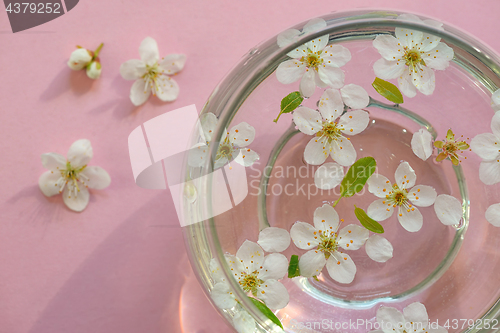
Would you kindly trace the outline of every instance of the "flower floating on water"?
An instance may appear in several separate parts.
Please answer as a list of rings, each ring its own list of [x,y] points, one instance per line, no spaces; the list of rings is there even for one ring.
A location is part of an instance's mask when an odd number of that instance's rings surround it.
[[[69,209],[79,212],[86,208],[89,201],[89,193],[88,188],[97,189],[103,189],[109,186],[111,181],[109,174],[103,168],[96,166],[87,166],[93,155],[93,151],[89,140],[81,139],[72,144],[67,154],[67,158],[57,153],[48,153],[41,156],[43,166],[49,170],[42,174],[39,179],[39,186],[43,194],[48,197],[62,193],[64,202]]]
[[[456,141],[453,131],[449,129],[446,136],[446,139],[442,141],[435,141],[433,145],[437,148],[442,149],[440,153],[435,160],[439,162],[449,157],[454,165],[458,165],[460,162],[460,158],[459,153],[461,153],[465,150],[469,148],[469,145],[464,141]]]
[[[402,93],[408,97],[415,97],[417,89],[425,95],[429,95],[433,93],[435,88],[435,75],[434,70],[445,70],[449,65],[449,61],[453,59],[454,53],[452,48],[441,42],[439,37],[415,30],[400,28],[395,28],[395,37],[386,35],[378,35],[372,45],[378,50],[382,57],[374,65],[375,75],[383,80],[398,78],[398,86]],[[409,14],[402,14],[397,19],[421,23],[423,22],[417,16]],[[442,30],[442,24],[432,20],[424,20],[423,23],[434,28]]]
[[[224,255],[234,277],[244,291],[263,301],[269,307],[277,310],[285,307],[289,301],[289,295],[286,288],[278,280],[282,279],[287,273],[288,267],[288,261],[284,255],[278,253],[274,253],[264,256],[264,252],[260,246],[253,242],[246,240],[237,251],[236,256],[228,254]],[[234,307],[237,302],[229,284],[223,279],[220,270],[212,259],[211,266],[212,276],[216,282],[211,294],[216,305],[222,309],[229,309]]]
[[[273,227],[266,227],[259,233],[259,237],[257,243],[267,252],[282,252],[286,250],[289,246],[291,241],[290,236],[287,230],[281,228]]]
[[[471,141],[471,150],[484,160],[480,163],[479,173],[479,177],[482,182],[487,185],[492,185],[500,182],[500,112],[496,112],[493,117],[491,123],[491,128],[493,133],[485,133],[475,136]]]
[[[292,239],[295,245],[300,249],[309,250],[300,258],[299,263],[300,274],[305,277],[311,277],[319,275],[325,265],[331,278],[340,283],[348,284],[352,282],[356,273],[356,265],[348,254],[343,253],[341,249],[348,250],[358,250],[365,242],[369,236],[368,230],[358,225],[350,224],[338,231],[340,225],[343,220],[339,220],[339,217],[335,209],[329,205],[326,204],[321,207],[317,208],[314,213],[314,226],[308,223],[300,222],[296,222],[292,227],[290,233]]]
[[[369,122],[369,115],[366,111],[360,110],[355,110],[349,111],[342,115],[344,108],[340,92],[338,90],[330,89],[324,92],[319,102],[319,112],[315,110],[305,107],[300,107],[295,110],[293,115],[293,119],[298,128],[302,133],[310,135],[315,135],[309,142],[306,147],[304,153],[304,159],[308,164],[317,165],[324,163],[329,155],[338,163],[343,166],[351,166],[356,160],[356,152],[353,146],[350,142],[344,135],[355,135],[363,131],[367,126]]]
[[[73,70],[81,70],[85,68],[88,77],[92,79],[99,79],[101,72],[101,66],[100,61],[98,56],[103,46],[102,42],[99,47],[95,51],[91,51],[81,47],[77,45],[77,49],[71,54],[67,64]]]
[[[416,232],[420,230],[423,224],[423,219],[422,215],[416,206],[423,207],[427,207],[433,204],[436,199],[437,194],[434,188],[424,185],[419,185],[415,186],[416,179],[416,175],[408,162],[402,162],[398,167],[395,173],[395,178],[396,182],[393,184],[385,177],[379,174],[373,174],[367,181],[369,192],[382,199],[374,201],[367,209],[367,214],[373,219],[377,221],[383,221],[393,215],[394,208],[398,207],[398,219],[401,225],[409,232]]]
[[[421,129],[413,134],[411,142],[411,146],[412,150],[416,156],[425,161],[429,158],[432,153],[433,149],[432,144],[432,136],[425,128],[421,128]]]
[[[351,60],[351,54],[348,49],[340,45],[327,45],[329,40],[328,34],[301,45],[286,55],[294,59],[283,62],[277,68],[276,73],[278,81],[284,84],[289,84],[301,79],[299,90],[304,97],[309,97],[313,95],[316,87],[325,88],[329,87],[340,89],[344,84],[344,73],[340,68]],[[312,24],[313,30],[319,29],[321,24],[319,22]],[[285,44],[291,39],[287,37],[282,40],[286,40]]]
[[[122,64],[120,68],[120,73],[125,80],[135,80],[130,92],[130,98],[133,104],[138,106],[144,103],[149,97],[151,93],[163,101],[172,101],[176,100],[179,94],[179,85],[169,76],[175,75],[183,69],[186,61],[186,56],[182,54],[170,54],[160,60],[158,46],[155,40],[150,37],[146,37],[142,42],[139,48],[139,52],[141,60],[136,59],[130,60]]]
[[[215,168],[219,168],[229,162],[234,161],[246,167],[250,166],[259,159],[259,155],[254,151],[246,147],[253,142],[255,135],[255,128],[245,122],[234,126],[228,131],[219,145],[215,161]],[[218,122],[217,117],[211,113],[207,113],[202,116],[200,120],[205,143],[201,143],[191,149],[189,156],[188,163],[193,167],[198,167],[203,165],[208,157],[209,151],[209,145]]]
[[[430,324],[426,308],[422,303],[414,302],[403,309],[403,314],[396,309],[397,308],[383,306],[378,309],[376,314],[376,318],[383,333],[406,332],[441,333],[447,333],[447,330],[443,327],[439,326],[435,323]],[[380,329],[376,331],[370,331],[370,333],[381,332]]]
[[[444,194],[440,194],[436,199],[434,205],[434,209],[439,220],[445,225],[458,225],[463,216],[463,211],[462,204],[459,200],[454,197],[450,195]]]

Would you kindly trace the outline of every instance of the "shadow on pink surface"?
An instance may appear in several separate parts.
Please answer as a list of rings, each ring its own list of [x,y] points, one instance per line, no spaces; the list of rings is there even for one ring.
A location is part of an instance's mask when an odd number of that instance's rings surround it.
[[[107,333],[111,332],[188,333],[231,332],[206,298],[191,269],[184,247],[181,231],[176,218],[170,220],[168,215],[170,202],[166,203],[167,195],[158,195],[140,208],[113,231],[85,260],[47,304],[29,331],[31,333]],[[147,212],[162,206],[165,219],[158,220],[159,215],[153,216]]]

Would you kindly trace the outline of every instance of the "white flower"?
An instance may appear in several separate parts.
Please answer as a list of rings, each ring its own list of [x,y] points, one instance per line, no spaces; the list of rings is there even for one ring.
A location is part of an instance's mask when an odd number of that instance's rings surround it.
[[[378,309],[376,314],[376,318],[383,333],[417,332],[432,333],[447,333],[447,330],[436,323],[429,324],[429,320],[426,308],[422,303],[414,302],[403,309],[403,314],[396,309],[397,308],[383,306]],[[370,333],[381,332],[380,329],[376,331],[370,331]]]
[[[246,167],[250,166],[259,159],[259,155],[252,150],[246,147],[253,142],[255,135],[255,128],[245,122],[236,125],[226,132],[226,135],[220,143],[217,151],[214,168],[218,168],[233,160],[238,163]],[[210,113],[206,113],[200,119],[203,136],[206,142],[198,144],[190,150],[188,160],[189,165],[193,167],[198,167],[203,165],[208,157],[209,151],[209,145],[216,127],[218,120],[214,114]]]
[[[496,227],[500,227],[500,203],[498,203],[492,205],[488,207],[485,214],[486,220],[491,224]]]
[[[329,154],[338,163],[343,166],[350,166],[355,162],[357,154],[353,146],[343,134],[348,135],[354,135],[363,131],[367,126],[369,122],[369,114],[361,110],[355,110],[349,111],[342,115],[344,108],[344,103],[341,92],[333,89],[329,89],[324,92],[319,102],[319,112],[306,107],[300,107],[295,110],[293,114],[293,119],[299,130],[303,133],[310,135],[315,135],[306,146],[304,153],[304,159],[308,164],[317,165],[324,163]],[[357,98],[353,98],[356,104],[362,102]],[[346,94],[351,98],[355,94]]]
[[[177,84],[169,75],[174,75],[183,69],[186,60],[186,56],[182,54],[170,54],[160,60],[158,47],[156,41],[150,37],[146,37],[142,42],[139,48],[139,53],[142,60],[133,59],[122,64],[120,68],[120,73],[125,80],[135,80],[130,93],[130,98],[133,104],[138,106],[144,103],[149,97],[151,92],[163,101],[173,101],[179,96],[179,88]]]
[[[356,271],[356,267],[350,256],[339,249],[349,250],[356,250],[360,248],[368,238],[369,234],[368,230],[358,225],[351,224],[338,231],[340,224],[339,217],[334,208],[326,204],[321,207],[317,208],[314,213],[314,227],[310,224],[302,222],[296,222],[292,227],[290,233],[292,239],[294,243],[299,249],[310,250],[300,257],[299,262],[299,267],[301,276],[310,277],[319,275],[325,265],[331,278],[340,283],[348,284],[352,282],[355,276]]]
[[[401,28],[395,28],[395,37],[386,35],[378,35],[372,44],[379,52],[383,56],[375,63],[373,68],[376,76],[384,80],[398,78],[398,86],[402,93],[409,97],[415,97],[417,89],[424,94],[428,95],[432,94],[435,88],[435,75],[434,70],[443,70],[447,68],[454,55],[453,50],[444,43],[440,42],[440,38],[420,31]],[[401,14],[398,19],[422,23],[422,22],[417,16],[409,14]],[[432,27],[442,30],[442,24],[432,20],[424,20],[423,23]]]
[[[329,87],[336,88],[341,88],[344,83],[344,73],[340,68],[351,60],[351,54],[348,49],[340,45],[327,45],[329,40],[329,35],[327,34],[304,44],[291,51],[287,55],[294,59],[283,62],[277,68],[276,73],[278,81],[284,84],[289,84],[301,79],[299,90],[304,97],[308,97],[312,96],[315,90],[316,86],[323,88]],[[280,46],[285,45],[297,39],[299,34],[298,30],[289,30],[278,37],[278,43]],[[304,32],[306,33],[320,29],[326,25],[323,19],[318,19],[309,23],[304,28]]]
[[[416,181],[416,175],[408,162],[402,162],[398,167],[395,173],[395,183],[391,185],[391,182],[385,177],[379,174],[373,174],[367,181],[369,192],[382,199],[374,201],[367,209],[367,214],[376,221],[382,221],[387,219],[393,214],[394,208],[398,207],[398,219],[401,225],[409,232],[415,232],[420,230],[423,224],[423,217],[419,210],[413,206],[426,207],[431,205],[435,202],[437,194],[433,187],[422,185],[414,186]]]
[[[87,67],[86,72],[87,76],[92,79],[97,79],[100,77],[101,73],[101,65],[99,61],[92,61]]]
[[[479,170],[479,177],[482,182],[487,185],[492,185],[500,182],[500,112],[497,111],[494,115],[491,122],[491,128],[493,133],[485,133],[475,136],[471,141],[470,147],[472,151],[482,158]]]
[[[432,143],[432,136],[425,128],[421,128],[421,129],[413,134],[411,142],[411,146],[412,150],[416,156],[425,161],[431,156],[433,150]]]
[[[84,68],[89,64],[93,57],[93,53],[90,51],[84,48],[78,48],[74,51],[73,51],[67,64],[73,70],[80,70]]]
[[[57,194],[62,193],[64,202],[70,209],[79,212],[86,208],[89,201],[89,192],[87,188],[98,189],[103,189],[110,185],[111,180],[109,175],[103,168],[96,166],[87,166],[93,155],[93,151],[89,140],[81,139],[72,144],[67,154],[67,159],[62,155],[55,153],[41,154],[42,163],[45,168],[49,170],[41,175],[39,179],[39,186],[43,194],[49,197]]]
[[[225,256],[227,262],[235,279],[244,291],[263,301],[271,309],[280,309],[285,307],[289,301],[289,295],[286,288],[278,281],[284,277],[287,273],[288,267],[288,261],[284,255],[278,253],[274,253],[264,256],[264,252],[260,246],[253,242],[246,240],[237,251],[236,256],[227,254]],[[229,309],[234,307],[237,303],[229,285],[214,260],[212,260],[211,265],[212,276],[216,282],[211,293],[212,299],[217,306],[222,309]]]
[[[257,243],[267,252],[282,252],[286,250],[289,246],[291,241],[290,236],[287,230],[281,228],[273,227],[268,227],[260,231]]]
[[[434,209],[439,220],[445,225],[458,225],[463,216],[463,211],[462,204],[459,200],[452,196],[445,194],[440,194],[436,199],[434,205]]]
[[[393,247],[391,243],[385,238],[377,234],[373,234],[375,235],[370,236],[366,242],[365,247],[366,252],[369,257],[373,260],[377,262],[385,262],[393,257]]]

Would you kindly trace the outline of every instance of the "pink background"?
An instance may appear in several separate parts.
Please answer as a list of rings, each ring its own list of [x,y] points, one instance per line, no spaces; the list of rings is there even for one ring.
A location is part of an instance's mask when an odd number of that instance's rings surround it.
[[[361,0],[338,1],[242,0],[99,1],[82,0],[72,11],[53,21],[23,32],[12,34],[5,11],[0,12],[0,70],[1,84],[0,139],[2,143],[0,207],[0,333],[91,333],[182,332],[189,333],[230,332],[204,295],[193,274],[186,255],[181,231],[169,192],[139,189],[134,183],[128,155],[127,138],[130,132],[145,121],[170,110],[195,103],[200,110],[215,86],[249,48],[296,23],[333,11],[367,7],[371,3]],[[91,164],[102,166],[110,173],[113,182],[107,190],[92,192],[89,207],[82,213],[74,213],[65,207],[60,196],[48,199],[38,190],[37,179],[43,171],[39,155],[46,152],[66,153],[71,143],[80,138],[90,139],[95,150]],[[171,53],[185,53],[188,59],[185,69],[175,78],[181,89],[178,101],[164,104],[154,97],[137,109],[128,98],[132,82],[123,80],[119,74],[120,63],[138,56],[138,45],[147,35],[156,39],[162,56]],[[482,40],[500,53],[499,24],[500,2],[496,0],[460,0],[446,1],[426,0],[407,2],[386,0],[378,2],[381,8],[391,8],[425,14],[459,27]],[[93,82],[82,72],[72,72],[65,63],[77,44],[94,50],[101,42],[105,43],[101,56],[103,71],[101,79]]]

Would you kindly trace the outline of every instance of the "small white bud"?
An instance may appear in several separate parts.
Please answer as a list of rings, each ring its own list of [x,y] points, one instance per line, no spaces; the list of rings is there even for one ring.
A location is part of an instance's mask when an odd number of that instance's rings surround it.
[[[86,49],[82,48],[78,48],[77,50],[73,51],[68,62],[68,66],[73,70],[80,70],[87,66],[92,59],[92,55],[91,52]]]
[[[92,79],[97,79],[100,77],[101,73],[101,64],[97,61],[92,61],[87,67],[86,72],[88,77]]]

